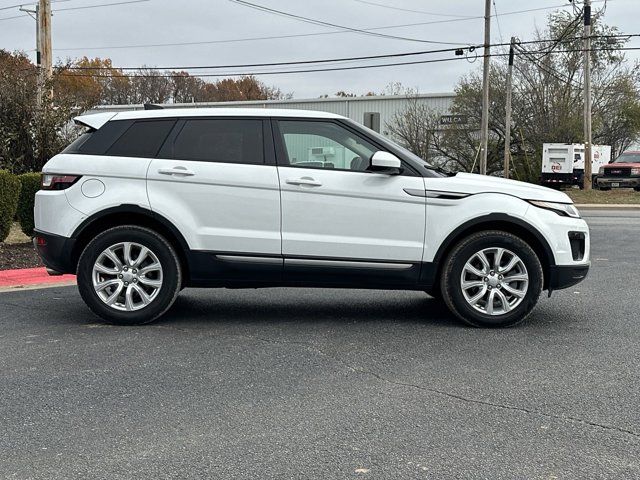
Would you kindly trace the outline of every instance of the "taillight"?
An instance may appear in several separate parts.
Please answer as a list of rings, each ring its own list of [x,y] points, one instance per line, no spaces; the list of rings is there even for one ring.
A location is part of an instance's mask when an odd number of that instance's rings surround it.
[[[70,187],[79,180],[81,176],[70,175],[50,174],[42,174],[41,183],[41,190],[63,190]]]

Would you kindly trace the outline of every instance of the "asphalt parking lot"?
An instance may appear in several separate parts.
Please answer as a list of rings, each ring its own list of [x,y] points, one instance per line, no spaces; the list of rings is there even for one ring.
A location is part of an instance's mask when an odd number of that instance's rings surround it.
[[[169,314],[159,323],[134,329],[101,325],[83,304],[74,286],[0,294],[0,478],[474,478],[640,478],[640,210],[583,212],[592,228],[593,268],[586,282],[543,299],[525,325],[508,330],[484,330],[462,327],[437,301],[417,292],[285,289],[184,291]]]

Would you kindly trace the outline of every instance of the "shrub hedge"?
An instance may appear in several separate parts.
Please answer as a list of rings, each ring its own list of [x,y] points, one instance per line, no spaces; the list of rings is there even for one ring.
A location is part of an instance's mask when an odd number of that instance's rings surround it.
[[[20,180],[16,176],[5,170],[0,170],[0,242],[3,242],[9,234],[16,212],[21,186]]]
[[[34,207],[35,193],[40,189],[41,177],[39,173],[26,173],[19,176],[21,187],[17,209],[17,217],[20,223],[21,229],[28,236],[33,236],[34,224]]]

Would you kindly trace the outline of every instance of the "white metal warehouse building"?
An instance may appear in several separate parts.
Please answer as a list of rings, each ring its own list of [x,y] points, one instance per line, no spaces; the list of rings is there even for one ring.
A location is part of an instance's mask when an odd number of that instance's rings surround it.
[[[330,112],[347,117],[383,134],[388,135],[387,126],[392,120],[394,115],[405,110],[410,100],[417,99],[418,102],[443,115],[449,114],[454,96],[453,92],[430,94],[378,96],[301,99],[256,101],[208,102],[177,104],[163,104],[162,106],[168,108],[192,108],[196,107],[221,108],[235,107],[300,109]],[[109,111],[142,110],[144,105],[106,105],[99,106],[87,113],[93,113]]]

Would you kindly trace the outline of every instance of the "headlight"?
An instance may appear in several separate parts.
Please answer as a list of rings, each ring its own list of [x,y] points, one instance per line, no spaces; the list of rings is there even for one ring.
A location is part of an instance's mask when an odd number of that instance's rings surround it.
[[[604,167],[602,165],[599,169],[599,175],[604,175],[605,171]]]
[[[640,168],[632,168],[631,171],[631,175],[640,175]]]
[[[562,216],[566,216],[574,218],[580,218],[580,214],[573,204],[556,203],[552,202],[538,201],[532,201],[534,200],[528,202],[537,207],[553,211],[558,214]]]

